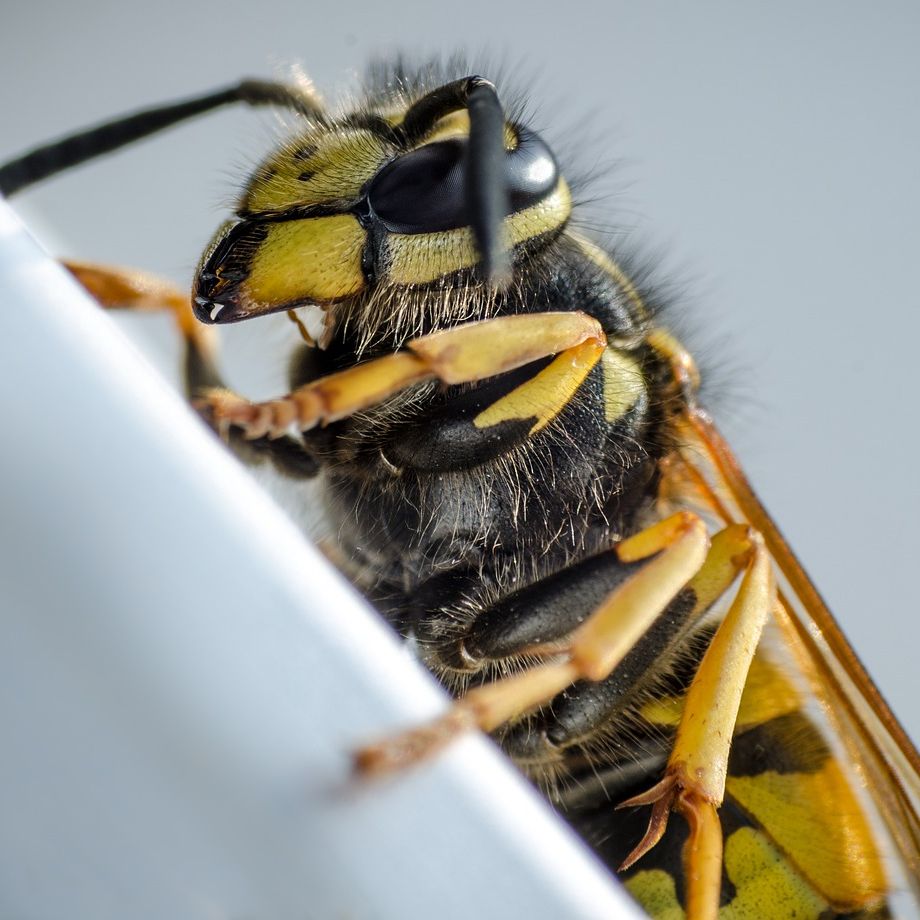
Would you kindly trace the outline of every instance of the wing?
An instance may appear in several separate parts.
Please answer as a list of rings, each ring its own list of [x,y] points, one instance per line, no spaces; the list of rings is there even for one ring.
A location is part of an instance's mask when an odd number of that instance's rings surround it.
[[[780,596],[775,625],[782,637],[784,648],[796,655],[799,667],[854,773],[855,785],[866,790],[891,840],[900,866],[892,883],[892,891],[907,888],[920,905],[920,756],[872,681],[807,575],[749,484],[734,455],[705,412],[693,408],[680,420],[680,447],[675,458],[683,494],[691,493],[725,524],[744,520],[761,532],[775,562],[780,579]]]

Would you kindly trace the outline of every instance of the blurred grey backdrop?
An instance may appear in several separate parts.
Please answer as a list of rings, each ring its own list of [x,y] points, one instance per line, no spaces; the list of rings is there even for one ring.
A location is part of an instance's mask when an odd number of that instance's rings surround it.
[[[915,269],[920,241],[920,8],[914,3],[593,3],[574,0],[552,4],[469,0],[453,5],[402,0],[319,3],[266,0],[237,8],[225,2],[58,2],[5,3],[0,34],[0,157],[116,113],[214,87],[244,75],[280,75],[299,62],[329,97],[350,86],[370,56],[400,49],[424,58],[454,51],[485,52],[530,92],[535,124],[579,170],[599,173],[587,221],[634,233],[682,291],[678,323],[713,369],[712,403],[752,479],[909,732],[920,738],[916,687],[918,517],[916,374],[920,305]],[[228,110],[46,184],[15,201],[22,215],[62,254],[151,268],[187,285],[199,255],[249,167],[279,133],[273,116]],[[253,388],[271,391],[269,369],[252,372]]]

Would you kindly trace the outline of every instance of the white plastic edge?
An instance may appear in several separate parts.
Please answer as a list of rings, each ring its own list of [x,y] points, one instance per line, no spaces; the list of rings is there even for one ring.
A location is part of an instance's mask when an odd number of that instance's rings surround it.
[[[442,693],[356,594],[335,573],[61,268],[40,249],[0,199],[0,401],[4,438],[0,472],[0,917],[81,919],[214,918],[638,918],[640,913],[583,846],[485,740],[468,738],[431,763],[385,782],[357,783],[350,778],[348,752],[360,742],[429,716],[445,705]]]

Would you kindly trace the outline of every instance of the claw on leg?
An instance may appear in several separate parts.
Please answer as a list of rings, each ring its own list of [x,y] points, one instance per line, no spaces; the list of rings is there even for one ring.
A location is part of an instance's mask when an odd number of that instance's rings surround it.
[[[619,871],[627,870],[659,843],[665,833],[671,811],[678,811],[688,823],[690,833],[684,848],[683,859],[687,882],[686,916],[692,920],[711,920],[718,915],[721,884],[723,843],[721,826],[716,804],[693,781],[681,776],[677,770],[669,770],[665,777],[651,789],[620,804],[618,808],[651,805],[652,810],[647,831],[640,842],[619,867]]]
[[[642,839],[621,864],[618,871],[624,871],[628,869],[658,844],[666,831],[669,815],[678,792],[677,788],[677,777],[669,773],[658,783],[644,793],[635,796],[617,805],[617,809],[652,805],[652,812],[646,832]]]
[[[627,869],[659,842],[665,831],[670,811],[676,810],[686,819],[691,831],[683,854],[687,884],[687,917],[691,920],[712,920],[717,916],[720,898],[723,840],[717,809],[723,801],[729,751],[744,685],[767,616],[776,601],[776,586],[771,562],[759,534],[752,534],[750,550],[744,553],[747,569],[737,595],[705,653],[688,692],[665,778],[650,790],[629,800],[622,805],[653,805],[648,831],[620,868]]]
[[[671,810],[678,811],[688,823],[690,831],[683,853],[688,886],[687,916],[693,920],[717,917],[720,896],[723,840],[716,804],[689,779],[680,777],[678,770],[669,770],[665,777],[651,789],[620,804],[617,808],[652,805],[652,812],[647,830],[641,841],[619,867],[619,871],[627,870],[660,842],[666,830]]]

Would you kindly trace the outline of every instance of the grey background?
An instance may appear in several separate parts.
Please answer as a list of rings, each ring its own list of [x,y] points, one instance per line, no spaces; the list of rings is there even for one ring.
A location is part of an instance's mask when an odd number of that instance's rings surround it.
[[[915,705],[918,518],[916,367],[918,331],[918,121],[920,14],[915,3],[859,4],[488,3],[470,0],[454,5],[362,1],[336,4],[264,2],[236,10],[225,2],[133,4],[122,2],[6,4],[0,36],[0,156],[130,108],[207,89],[246,74],[281,73],[290,62],[300,62],[330,98],[373,53],[399,48],[427,56],[453,50],[485,51],[505,62],[533,97],[534,124],[566,155],[602,176],[588,220],[635,233],[683,292],[678,323],[714,370],[712,396],[719,418],[754,482],[908,730],[920,737],[920,714]],[[62,253],[151,268],[187,284],[197,259],[243,175],[278,133],[273,117],[229,111],[51,183],[16,204]],[[253,388],[269,388],[270,371],[255,370]]]

